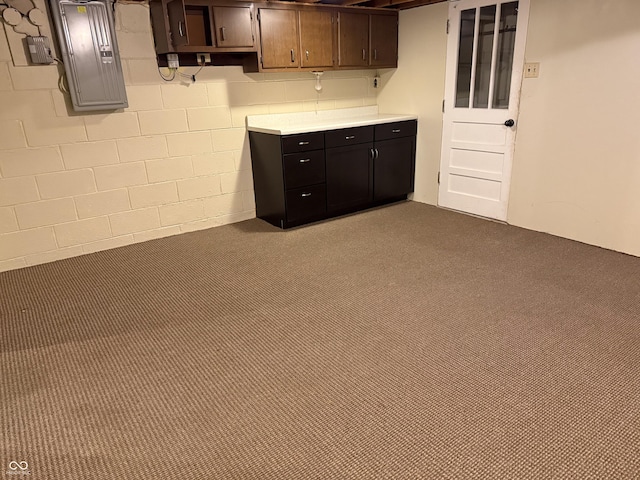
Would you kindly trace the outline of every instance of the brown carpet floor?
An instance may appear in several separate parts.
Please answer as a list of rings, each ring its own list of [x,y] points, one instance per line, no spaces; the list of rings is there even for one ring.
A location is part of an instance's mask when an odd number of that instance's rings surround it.
[[[14,462],[25,461],[34,479],[640,479],[640,259],[542,234],[408,202],[285,232],[255,220],[0,274],[2,444],[0,448],[0,475],[18,471]]]

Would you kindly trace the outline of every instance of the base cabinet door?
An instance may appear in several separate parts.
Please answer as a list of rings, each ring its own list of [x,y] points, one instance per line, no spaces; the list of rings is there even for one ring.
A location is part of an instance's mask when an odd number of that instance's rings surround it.
[[[375,142],[374,148],[373,172],[374,182],[374,202],[403,196],[413,191],[414,167],[415,137],[406,137]]]
[[[373,143],[331,148],[326,149],[326,180],[327,212],[346,210],[368,204],[372,199],[372,181],[371,168]]]

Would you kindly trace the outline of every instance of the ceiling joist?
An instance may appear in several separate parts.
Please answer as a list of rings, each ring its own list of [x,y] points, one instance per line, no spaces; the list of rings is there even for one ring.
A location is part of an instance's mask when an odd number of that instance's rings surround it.
[[[448,0],[295,0],[296,3],[327,4],[337,6],[347,6],[370,7],[395,9],[402,10],[427,5],[444,2]]]

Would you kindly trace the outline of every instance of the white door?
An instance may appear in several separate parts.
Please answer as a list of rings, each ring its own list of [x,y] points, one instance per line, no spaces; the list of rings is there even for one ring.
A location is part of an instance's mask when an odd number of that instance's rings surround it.
[[[450,0],[441,165],[440,169],[439,206],[500,220],[506,220],[517,115],[523,68],[525,43],[529,9],[529,0],[510,1],[504,0]]]

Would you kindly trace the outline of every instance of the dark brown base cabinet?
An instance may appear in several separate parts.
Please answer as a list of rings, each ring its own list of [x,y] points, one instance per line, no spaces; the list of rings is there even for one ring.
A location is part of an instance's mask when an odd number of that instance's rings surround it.
[[[398,122],[285,136],[249,131],[257,217],[281,228],[287,228],[404,199],[414,189],[415,153],[417,121],[412,120]]]

